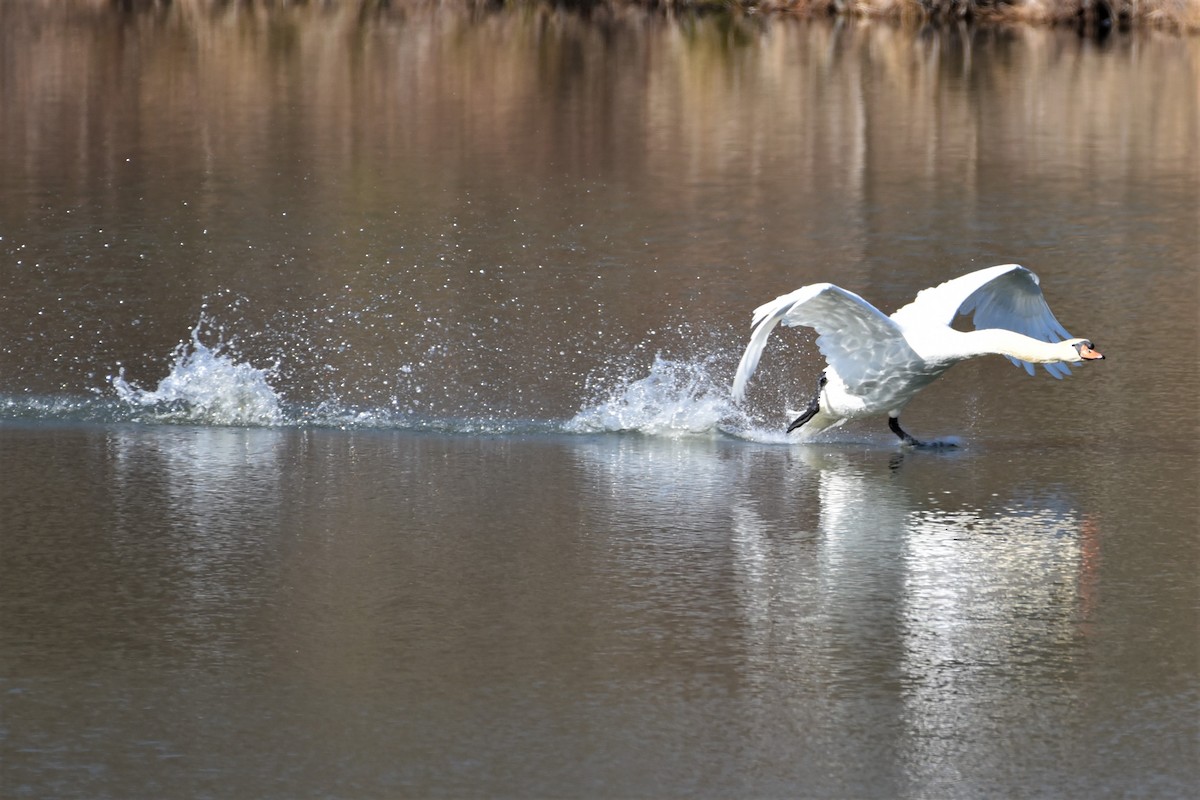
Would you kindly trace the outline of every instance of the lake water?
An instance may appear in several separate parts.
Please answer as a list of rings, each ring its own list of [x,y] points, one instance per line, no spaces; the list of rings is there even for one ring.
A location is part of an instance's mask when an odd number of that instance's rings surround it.
[[[1200,40],[1146,32],[1086,41],[1065,30],[919,31],[867,24],[529,10],[498,13],[345,5],[262,8],[185,2],[127,14],[105,4],[0,3],[0,793],[6,797],[1185,797],[1200,784],[1200,377]],[[989,358],[956,367],[905,410],[905,427],[919,437],[956,437],[957,449],[903,449],[882,420],[857,422],[806,445],[782,433],[822,369],[811,331],[775,335],[743,409],[727,393],[755,305],[807,283],[832,280],[893,311],[920,289],[975,268],[1012,261],[1034,268],[1058,319],[1109,356],[1060,382]]]

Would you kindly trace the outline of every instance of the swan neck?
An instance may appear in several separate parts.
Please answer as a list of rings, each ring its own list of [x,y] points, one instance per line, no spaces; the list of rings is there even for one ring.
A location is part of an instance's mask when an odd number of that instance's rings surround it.
[[[1046,342],[1018,333],[1002,329],[984,329],[965,334],[969,340],[970,348],[968,356],[997,354],[1032,363],[1048,363],[1070,360],[1070,353],[1063,353],[1063,342],[1053,343]]]

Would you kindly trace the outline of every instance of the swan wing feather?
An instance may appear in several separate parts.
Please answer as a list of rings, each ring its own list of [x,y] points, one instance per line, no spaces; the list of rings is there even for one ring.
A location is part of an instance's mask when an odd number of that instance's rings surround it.
[[[1054,342],[1073,338],[1058,321],[1046,303],[1037,275],[1021,265],[1009,264],[979,270],[921,291],[914,300],[894,313],[891,318],[900,326],[938,324],[949,325],[958,314],[974,314],[973,322],[976,329],[1005,329],[1047,342]],[[1071,373],[1064,363],[1048,363],[1043,365],[1049,374],[1058,379]],[[1010,361],[1034,375],[1034,364],[1010,357]]]
[[[777,325],[813,327],[818,333],[817,345],[829,364],[851,390],[869,380],[886,364],[906,364],[918,359],[896,323],[860,296],[828,282],[803,287],[756,308],[753,317],[753,332],[739,364],[732,387],[732,395],[739,403],[744,397],[746,385],[756,369],[770,333]]]

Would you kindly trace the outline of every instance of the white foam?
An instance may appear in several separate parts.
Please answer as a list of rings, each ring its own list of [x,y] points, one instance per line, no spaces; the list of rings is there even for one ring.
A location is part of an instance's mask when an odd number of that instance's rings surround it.
[[[746,424],[745,415],[732,403],[726,380],[715,376],[712,360],[677,361],[664,358],[656,356],[648,374],[637,378],[629,377],[619,379],[613,387],[600,393],[563,426],[565,431],[576,433],[611,432],[636,432],[648,435],[674,437],[728,433],[739,435]]]
[[[206,320],[202,317],[192,332],[190,341],[181,343],[176,349],[169,373],[153,391],[140,388],[125,380],[123,368],[109,380],[119,399],[130,406],[148,410],[153,418],[165,421],[225,425],[277,425],[285,422],[278,395],[268,381],[273,369],[261,369],[236,359],[230,348],[220,341],[211,349],[200,340],[200,331]]]
[[[756,443],[773,445],[838,444],[897,447],[900,443],[889,433],[874,436],[840,431],[840,423],[815,434],[803,430],[787,433],[787,425],[801,413],[790,409],[768,419],[752,415],[732,401],[727,372],[722,369],[719,354],[692,360],[672,360],[656,356],[648,372],[617,378],[609,388],[602,389],[561,428],[568,433],[600,433],[633,432],[651,436],[679,437],[724,435]],[[938,446],[954,447],[960,443],[954,436],[939,439]]]

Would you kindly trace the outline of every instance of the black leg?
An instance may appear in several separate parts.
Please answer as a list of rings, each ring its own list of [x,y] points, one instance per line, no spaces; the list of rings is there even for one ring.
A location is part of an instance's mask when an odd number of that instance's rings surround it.
[[[903,430],[899,425],[898,418],[889,416],[889,428],[907,445],[919,448],[953,448],[958,446],[954,443],[942,442],[925,443],[918,440]]]
[[[786,432],[789,433],[802,426],[818,413],[820,409],[819,401],[821,392],[825,386],[827,379],[823,373],[819,380],[817,390],[805,411],[795,420],[789,425]]]
[[[901,428],[898,421],[898,417],[888,416],[889,429],[895,434],[906,444],[915,447],[923,447],[923,443],[913,437]]]

